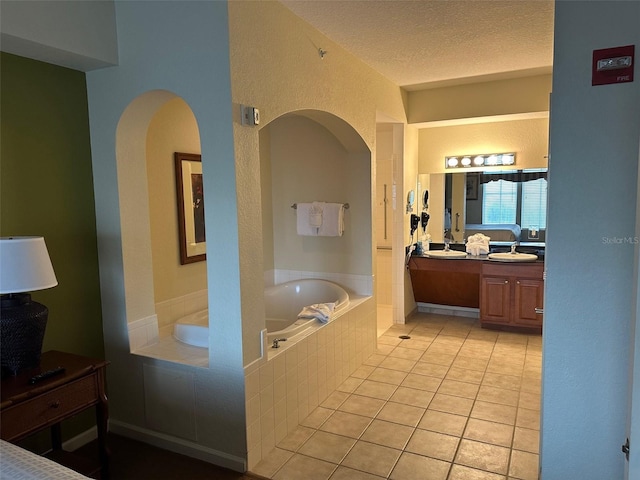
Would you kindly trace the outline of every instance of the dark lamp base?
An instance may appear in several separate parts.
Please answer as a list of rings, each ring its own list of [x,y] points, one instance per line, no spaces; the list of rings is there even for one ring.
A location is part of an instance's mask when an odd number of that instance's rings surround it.
[[[11,295],[3,295],[0,301],[0,364],[3,375],[7,373],[14,375],[25,369],[35,368],[39,365],[48,315],[47,307],[37,302],[31,301],[29,294],[13,294]]]

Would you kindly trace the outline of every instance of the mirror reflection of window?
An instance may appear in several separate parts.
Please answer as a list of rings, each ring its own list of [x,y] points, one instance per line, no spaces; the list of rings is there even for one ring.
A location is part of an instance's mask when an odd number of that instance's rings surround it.
[[[482,224],[518,224],[525,228],[536,226],[536,230],[546,228],[546,214],[547,182],[546,175],[540,176],[535,174],[544,174],[544,170],[525,170],[517,171],[494,173],[496,179],[482,183]],[[485,180],[491,177],[491,175],[485,175]],[[513,181],[508,177],[513,176]]]

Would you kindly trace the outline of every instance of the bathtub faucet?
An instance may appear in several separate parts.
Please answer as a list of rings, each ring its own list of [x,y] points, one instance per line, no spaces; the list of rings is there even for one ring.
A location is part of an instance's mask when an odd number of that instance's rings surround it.
[[[279,342],[285,341],[288,339],[284,338],[279,338],[281,339],[274,339],[273,342],[272,348],[279,348]]]

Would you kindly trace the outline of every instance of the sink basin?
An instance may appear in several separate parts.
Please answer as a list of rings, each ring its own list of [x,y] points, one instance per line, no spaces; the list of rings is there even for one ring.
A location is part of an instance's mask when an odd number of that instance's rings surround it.
[[[538,259],[537,255],[533,254],[524,253],[516,252],[513,253],[507,252],[503,253],[492,253],[488,255],[489,260],[504,262],[532,262]]]
[[[430,250],[424,253],[426,256],[432,258],[456,259],[466,258],[468,253],[459,251],[451,250],[447,251],[443,250]]]

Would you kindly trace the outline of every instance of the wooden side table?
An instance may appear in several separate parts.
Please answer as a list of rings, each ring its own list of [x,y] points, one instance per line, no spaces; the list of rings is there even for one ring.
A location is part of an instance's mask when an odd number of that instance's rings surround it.
[[[0,427],[0,438],[7,441],[16,442],[39,431],[50,428],[52,439],[52,459],[74,469],[80,468],[73,456],[62,450],[60,423],[95,405],[100,461],[99,468],[79,472],[88,475],[94,475],[100,471],[100,478],[104,479],[108,478],[108,461],[109,453],[106,439],[108,418],[108,404],[105,389],[105,372],[108,362],[57,351],[50,351],[42,354],[41,363],[39,367],[21,372],[16,376],[9,376],[1,380]],[[29,380],[36,375],[53,369],[64,366],[64,372],[32,384]]]

